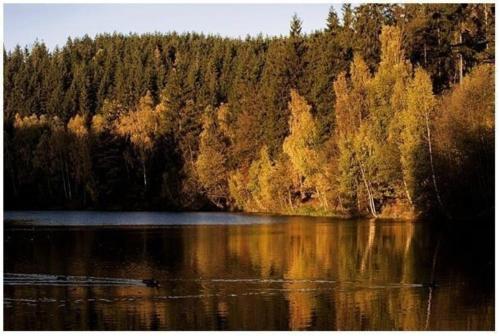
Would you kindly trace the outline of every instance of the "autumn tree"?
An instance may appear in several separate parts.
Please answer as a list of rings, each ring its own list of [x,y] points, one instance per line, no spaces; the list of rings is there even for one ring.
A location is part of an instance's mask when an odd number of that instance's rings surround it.
[[[297,91],[291,90],[291,99],[289,103],[290,117],[289,124],[290,134],[285,140],[283,144],[283,150],[289,157],[297,177],[301,198],[305,197],[305,189],[309,178],[316,174],[319,168],[318,163],[319,159],[317,149],[318,133],[315,121],[311,113],[311,108],[304,99],[299,95]]]
[[[356,205],[356,178],[356,169],[357,165],[355,161],[353,146],[352,141],[357,123],[357,117],[351,108],[352,99],[351,92],[351,88],[344,72],[339,75],[334,84],[334,90],[336,99],[335,108],[336,123],[335,144],[337,148],[338,173],[337,178],[339,186],[338,190],[340,194],[341,200],[339,205],[343,208],[355,209]]]
[[[219,208],[223,208],[227,206],[228,196],[228,180],[227,176],[228,172],[226,164],[227,162],[227,138],[223,132],[224,127],[221,124],[219,117],[224,108],[223,106],[215,110],[209,107],[205,111],[203,122],[203,129],[200,135],[200,144],[199,153],[195,163],[196,170],[199,180],[205,191],[208,199]]]
[[[443,98],[439,105],[438,112],[432,137],[436,158],[436,172],[439,190],[442,194],[445,209],[451,218],[468,219],[482,217],[492,213],[494,206],[494,131],[495,127],[494,82],[494,66],[485,64],[474,69],[470,74],[465,76],[462,84],[454,87],[452,91]]]
[[[139,157],[142,166],[144,190],[147,191],[147,165],[149,157],[158,139],[164,131],[165,127],[162,122],[162,118],[154,106],[152,98],[149,92],[141,98],[135,110],[129,111],[129,113],[123,115],[116,121],[115,130],[118,135],[128,138],[134,147]]]
[[[260,211],[269,211],[273,209],[274,205],[273,198],[276,196],[272,189],[272,185],[273,165],[269,156],[268,150],[265,146],[261,148],[259,157],[250,165],[249,174],[248,190],[249,190],[253,200]]]
[[[371,179],[365,170],[359,145],[364,142],[360,140],[362,133],[357,132],[362,125],[366,124],[365,119],[369,116],[368,95],[368,89],[371,80],[371,76],[368,67],[364,61],[359,55],[355,55],[354,59],[350,67],[350,79],[347,78],[345,73],[341,73],[334,84],[334,90],[336,98],[335,111],[336,121],[335,144],[337,148],[337,179],[339,186],[339,192],[341,195],[340,204],[342,208],[346,208],[351,212],[357,209],[360,199],[362,195],[357,195],[360,191],[358,185],[364,186],[368,207],[372,215],[376,216],[376,210],[374,204]],[[358,144],[357,148],[354,144]]]
[[[412,209],[426,213],[444,208],[453,216],[487,214],[493,197],[492,178],[494,136],[492,66],[495,56],[495,7],[491,4],[369,4],[354,6],[343,4],[341,21],[332,7],[326,14],[325,28],[306,33],[298,16],[291,18],[289,35],[232,38],[194,33],[142,34],[102,34],[68,39],[64,45],[50,50],[41,42],[4,51],[4,131],[5,193],[8,207],[69,207],[73,208],[191,210],[206,208],[211,202],[232,209],[286,212],[339,212],[352,215],[395,216]],[[427,111],[423,107],[432,94],[437,108]],[[221,107],[210,111],[211,123],[204,119],[206,106]],[[266,192],[249,193],[249,185]],[[444,206],[439,206],[437,188]]]
[[[90,129],[92,165],[92,174],[94,182],[93,192],[92,196],[94,204],[99,204],[104,208],[117,206],[116,204],[123,201],[123,196],[128,193],[129,187],[131,184],[127,174],[128,166],[124,153],[127,151],[127,141],[116,134],[115,127],[120,117],[128,113],[128,110],[121,104],[114,100],[105,99],[100,109],[92,118],[90,125]],[[123,183],[124,176],[128,178],[129,183]]]
[[[77,115],[70,119],[67,125],[67,129],[70,137],[69,156],[71,167],[72,176],[82,195],[82,199],[84,204],[86,203],[86,197],[89,193],[94,199],[95,197],[92,182],[92,166],[90,148],[90,141],[89,132],[84,115]]]
[[[401,115],[401,142],[399,146],[401,154],[401,163],[404,181],[408,189],[410,200],[412,200],[422,207],[423,201],[429,192],[432,183],[438,200],[440,200],[440,196],[437,184],[433,160],[431,131],[430,128],[430,122],[433,118],[437,102],[432,91],[432,83],[428,74],[422,68],[418,68],[415,72],[414,77],[408,86],[406,98],[406,108]]]
[[[380,35],[381,59],[378,70],[371,81],[368,90],[369,117],[362,126],[363,130],[359,134],[358,144],[359,148],[358,158],[363,169],[362,173],[371,181],[373,202],[376,208],[380,208],[381,204],[393,200],[400,199],[403,192],[399,153],[396,138],[392,136],[390,130],[394,127],[395,117],[400,111],[395,111],[394,98],[396,84],[401,78],[406,79],[409,74],[410,66],[406,60],[402,48],[402,34],[398,27],[384,26]]]
[[[228,181],[228,186],[229,194],[231,198],[233,208],[247,211],[251,210],[252,195],[248,188],[248,176],[243,173],[240,169],[236,169],[236,170],[229,172]]]

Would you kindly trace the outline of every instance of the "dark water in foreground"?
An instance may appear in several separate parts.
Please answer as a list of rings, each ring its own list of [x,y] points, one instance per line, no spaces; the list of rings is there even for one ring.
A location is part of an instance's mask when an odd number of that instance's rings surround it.
[[[4,240],[4,329],[10,330],[328,330],[494,330],[494,235],[481,229],[487,223],[477,223],[468,231],[437,231],[424,223],[383,223],[371,221],[342,221],[324,218],[244,216],[226,214],[110,213],[78,212],[6,212],[5,217]],[[142,280],[154,278],[160,282],[160,288],[147,287]],[[437,286],[428,286],[433,279]]]

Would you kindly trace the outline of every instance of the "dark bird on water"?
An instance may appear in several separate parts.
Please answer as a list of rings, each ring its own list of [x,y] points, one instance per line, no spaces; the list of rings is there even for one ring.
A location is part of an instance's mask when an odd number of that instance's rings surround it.
[[[153,287],[157,288],[160,287],[159,281],[158,281],[154,279],[145,279],[141,281],[148,287]]]

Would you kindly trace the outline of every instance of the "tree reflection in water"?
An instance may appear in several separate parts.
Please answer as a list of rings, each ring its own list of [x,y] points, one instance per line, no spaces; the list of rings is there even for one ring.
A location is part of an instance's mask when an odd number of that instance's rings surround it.
[[[387,223],[371,221],[339,221],[327,219],[288,217],[285,223],[250,225],[205,225],[106,229],[102,228],[38,228],[29,232],[12,226],[5,228],[10,238],[5,244],[5,273],[60,274],[139,279],[159,279],[161,288],[137,286],[59,286],[43,285],[31,286],[5,285],[5,329],[10,330],[25,329],[77,330],[138,329],[205,330],[218,329],[241,330],[445,330],[453,329],[466,330],[494,329],[494,278],[492,245],[443,235],[422,223]],[[438,287],[426,286],[435,281]]]

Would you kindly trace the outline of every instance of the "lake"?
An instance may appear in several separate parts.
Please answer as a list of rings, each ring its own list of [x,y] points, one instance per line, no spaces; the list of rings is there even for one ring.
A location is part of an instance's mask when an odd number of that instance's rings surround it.
[[[370,220],[343,220],[315,217],[246,215],[222,213],[86,212],[4,212],[4,330],[494,330],[494,245],[493,224],[478,222],[466,229],[439,229],[429,223],[385,222]]]

